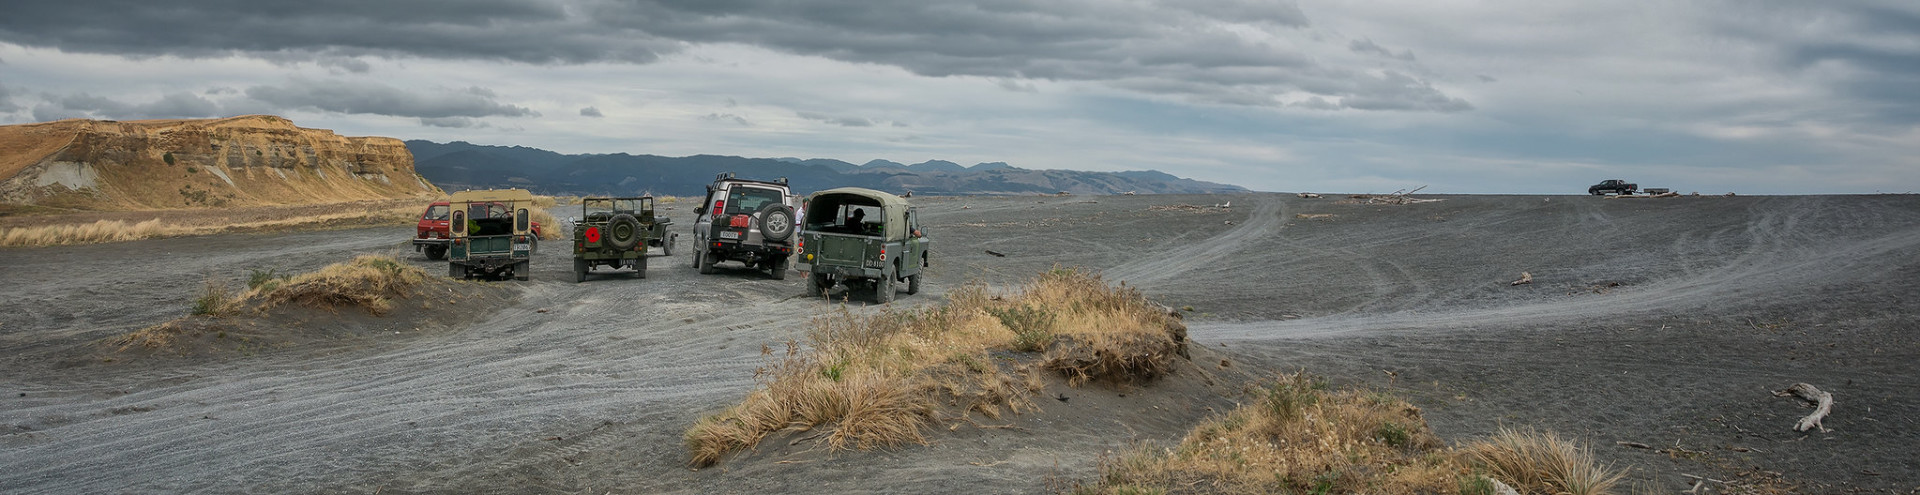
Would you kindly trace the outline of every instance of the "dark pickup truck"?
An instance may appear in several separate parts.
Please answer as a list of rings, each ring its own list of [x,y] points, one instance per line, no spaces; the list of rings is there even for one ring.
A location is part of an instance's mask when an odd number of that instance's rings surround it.
[[[1631,183],[1616,179],[1609,179],[1589,187],[1589,194],[1594,195],[1603,195],[1609,193],[1620,195],[1628,195],[1633,194],[1639,189],[1637,184]]]

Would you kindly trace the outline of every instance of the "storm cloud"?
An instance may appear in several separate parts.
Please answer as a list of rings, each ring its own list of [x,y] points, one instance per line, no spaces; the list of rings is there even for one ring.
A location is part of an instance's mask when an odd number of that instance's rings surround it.
[[[371,82],[347,81],[321,81],[297,79],[283,85],[250,87],[244,91],[247,97],[277,107],[352,114],[369,114],[432,119],[428,125],[463,127],[468,125],[445,125],[467,119],[492,116],[513,117],[539,116],[537,112],[527,108],[499,102],[495,93],[486,88],[474,87],[427,92],[411,91]]]
[[[799,3],[779,0],[610,2],[509,0],[393,2],[354,0],[258,3],[240,0],[122,1],[109,6],[61,1],[16,1],[0,24],[0,41],[67,51],[142,56],[219,57],[239,55],[284,62],[305,61],[351,73],[367,73],[371,67],[358,57],[480,59],[539,64],[647,63],[695,44],[736,43],[801,55],[898,67],[926,77],[973,76],[1009,81],[1025,79],[1088,82],[1219,103],[1277,105],[1270,96],[1304,92],[1359,101],[1459,101],[1423,80],[1415,85],[1430,93],[1408,98],[1405,87],[1361,80],[1327,89],[1326,81],[1355,75],[1355,68],[1328,64],[1274,37],[1309,27],[1311,20],[1293,1],[1196,0],[1152,2],[1021,0],[958,2],[872,2],[864,0],[830,0]],[[1451,112],[1472,105],[1364,104],[1344,108]],[[1412,57],[1383,50],[1389,57]]]

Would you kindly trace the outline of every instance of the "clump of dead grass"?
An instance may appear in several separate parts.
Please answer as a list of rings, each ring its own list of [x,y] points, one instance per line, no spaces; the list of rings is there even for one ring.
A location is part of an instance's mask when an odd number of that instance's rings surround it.
[[[1204,483],[1216,493],[1369,493],[1392,494],[1435,493],[1492,494],[1495,479],[1528,493],[1564,493],[1580,495],[1611,493],[1621,475],[1598,465],[1570,442],[1547,433],[1502,433],[1459,450],[1446,448],[1429,429],[1417,407],[1384,393],[1361,390],[1330,390],[1323,381],[1301,372],[1283,376],[1258,392],[1259,399],[1195,427],[1176,447],[1157,449],[1145,444],[1128,453],[1101,459],[1101,476],[1091,484],[1076,487],[1076,493],[1165,493]]]
[[[235,292],[229,289],[224,279],[209,275],[204,282],[200,293],[193,301],[191,315],[202,315],[219,317],[230,315],[243,307],[245,302],[245,294]]]
[[[1502,428],[1489,438],[1468,444],[1463,450],[1479,466],[1485,468],[1490,475],[1507,482],[1523,492],[1564,493],[1579,495],[1610,493],[1624,477],[1624,472],[1615,471],[1596,463],[1590,450],[1550,433],[1529,428],[1521,429]]]
[[[939,422],[973,422],[972,415],[993,419],[1038,408],[1029,398],[1044,387],[1043,370],[1054,370],[1080,380],[1125,375],[1125,381],[1140,381],[1157,375],[1126,375],[1138,370],[1078,364],[1055,365],[1056,356],[1103,355],[1141,351],[1171,355],[1164,346],[1126,347],[1125,342],[1173,342],[1167,313],[1130,288],[1107,286],[1097,275],[1058,268],[1038,277],[1012,294],[997,294],[978,284],[965,285],[949,293],[946,306],[920,309],[890,309],[858,315],[844,307],[827,317],[815,319],[806,344],[788,342],[785,354],[755,374],[759,385],[740,404],[697,421],[683,436],[694,466],[709,466],[735,450],[747,448],[776,432],[828,429],[816,434],[829,449],[874,448],[926,442],[924,430]],[[1130,364],[1144,360],[1121,354],[1113,359]],[[1151,333],[1159,338],[1127,338],[1126,333]],[[1099,349],[1069,350],[1082,345],[1105,345]]]
[[[248,311],[265,311],[282,304],[295,303],[317,308],[360,307],[375,315],[383,315],[392,308],[391,299],[409,297],[415,287],[430,279],[425,271],[402,263],[389,256],[363,255],[347,262],[333,264],[313,272],[292,276],[278,275],[274,269],[250,270],[246,291],[231,289],[225,279],[209,275],[192,301],[189,316],[144,328],[110,341],[123,350],[132,347],[164,349],[196,325],[189,325],[188,318],[203,317],[222,318]]]
[[[117,220],[98,220],[88,223],[29,226],[0,229],[0,247],[36,247],[91,244],[236,232],[298,228],[364,225],[392,225],[410,223],[418,219],[417,206],[396,206],[353,208],[324,214],[291,216],[264,220],[213,218],[195,221],[166,221],[159,218],[136,222]]]
[[[56,225],[10,228],[0,233],[0,247],[25,247],[86,244],[138,240],[166,236],[176,229],[157,219],[132,223],[118,220],[101,220],[85,224]]]
[[[544,207],[534,207],[528,209],[531,222],[541,225],[542,229],[538,236],[542,240],[554,240],[562,238],[559,220]],[[549,204],[553,199],[547,196]],[[539,203],[537,196],[535,203]]]
[[[392,257],[376,255],[362,255],[348,262],[330,265],[317,271],[294,276],[282,282],[262,285],[265,289],[257,294],[265,307],[288,303],[296,303],[314,307],[331,309],[343,306],[359,306],[376,315],[382,315],[391,309],[391,298],[405,298],[412,288],[426,281],[428,277],[424,270],[400,262]]]

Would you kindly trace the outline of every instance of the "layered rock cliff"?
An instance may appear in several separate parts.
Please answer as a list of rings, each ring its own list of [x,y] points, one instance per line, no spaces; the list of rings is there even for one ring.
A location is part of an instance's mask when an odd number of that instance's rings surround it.
[[[300,128],[282,117],[256,115],[204,120],[103,121],[74,119],[34,124],[0,126],[0,201],[58,207],[105,210],[328,203],[434,194],[441,192],[414,171],[412,155],[401,140],[381,137],[343,137],[328,130]]]

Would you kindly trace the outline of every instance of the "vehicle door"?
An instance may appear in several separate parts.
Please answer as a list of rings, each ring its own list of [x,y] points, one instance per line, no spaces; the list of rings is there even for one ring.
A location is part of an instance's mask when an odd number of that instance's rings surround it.
[[[908,207],[905,215],[907,236],[904,242],[903,253],[902,275],[919,274],[925,266],[931,241],[921,229],[918,219],[919,215],[916,208]]]
[[[716,195],[724,199],[725,188],[717,188],[710,184],[707,188],[707,193],[701,204],[695,208],[696,218],[693,225],[696,243],[707,247],[710,242],[711,226],[714,216],[720,212],[714,211]]]

